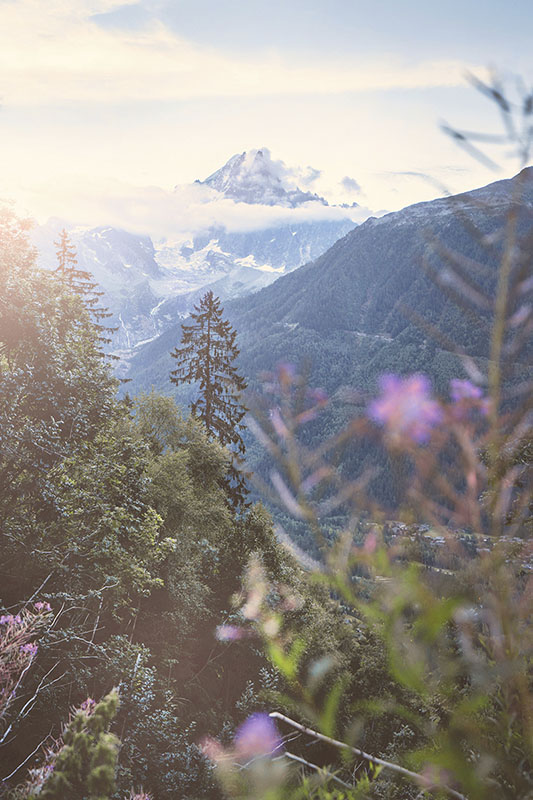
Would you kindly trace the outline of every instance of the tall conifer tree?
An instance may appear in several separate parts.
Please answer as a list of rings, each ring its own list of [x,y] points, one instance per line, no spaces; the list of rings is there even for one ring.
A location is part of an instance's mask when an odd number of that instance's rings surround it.
[[[78,265],[76,250],[69,237],[67,231],[63,228],[59,235],[59,240],[54,242],[57,249],[58,266],[54,272],[67,284],[70,290],[81,296],[92,317],[94,323],[100,334],[99,339],[104,344],[108,344],[111,340],[104,335],[111,333],[116,329],[107,327],[101,321],[111,315],[107,308],[98,305],[99,299],[104,293],[97,289],[98,284],[94,280],[92,275],[88,271],[80,269]]]
[[[236,507],[244,505],[247,492],[244,473],[239,469],[242,464],[245,447],[241,434],[244,427],[242,420],[248,410],[239,399],[248,384],[238,372],[234,363],[239,353],[235,342],[236,332],[222,316],[223,312],[219,298],[215,297],[212,291],[208,291],[191,315],[192,323],[182,325],[182,343],[170,354],[177,360],[177,368],[170,373],[170,380],[176,384],[196,382],[200,385],[198,396],[191,404],[192,414],[204,424],[210,436],[215,437],[232,452],[232,462],[229,469],[226,485],[231,503]]]

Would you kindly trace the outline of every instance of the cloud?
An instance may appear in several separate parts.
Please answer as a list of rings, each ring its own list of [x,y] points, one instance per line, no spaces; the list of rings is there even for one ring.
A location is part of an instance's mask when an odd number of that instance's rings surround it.
[[[389,170],[386,174],[391,176],[408,177],[422,178],[426,180],[429,178],[428,174],[420,171],[408,170]]]
[[[90,21],[95,23],[105,29],[134,30],[138,30],[148,26],[153,17],[149,10],[145,8],[139,3],[130,3],[128,4],[121,4],[118,8],[102,13],[97,13],[93,14],[89,17]]]
[[[322,175],[322,170],[319,170],[311,166],[307,166],[301,173],[299,180],[301,185],[307,188],[312,186]]]
[[[348,176],[344,176],[340,182],[341,185],[345,192],[350,194],[354,193],[358,193],[362,190],[359,184],[354,178]]]
[[[310,189],[322,175],[322,171],[309,165],[305,167],[288,167],[284,161],[272,159],[269,148],[263,147],[262,150],[268,161],[268,166],[269,170],[278,177],[285,189],[289,190],[297,188]]]
[[[348,63],[316,62],[305,64],[275,54],[240,57],[226,55],[212,47],[194,44],[179,36],[155,19],[144,27],[127,29],[105,28],[90,19],[96,15],[117,11],[125,4],[109,0],[48,0],[45,12],[41,0],[19,0],[2,4],[2,25],[0,29],[0,92],[6,104],[21,105],[108,103],[139,101],[173,101],[214,96],[244,96],[329,94],[380,89],[462,85],[465,65],[452,61],[433,61],[414,64],[391,59]]]
[[[359,222],[371,215],[368,209],[344,209],[338,206],[325,206],[318,202],[308,202],[294,209],[236,202],[202,184],[181,185],[170,191],[154,186],[136,186],[115,180],[89,182],[84,178],[82,195],[78,176],[72,176],[68,181],[64,179],[34,187],[25,200],[31,208],[42,204],[40,198],[45,196],[48,215],[60,218],[72,225],[92,227],[103,225],[117,227],[134,233],[147,234],[156,239],[188,237],[214,227],[224,227],[230,232],[244,232],[290,224],[351,218]]]
[[[261,182],[265,175],[278,179],[283,187],[287,190],[296,189],[296,182],[301,173],[300,168],[294,168],[288,167],[284,161],[280,159],[273,159],[269,147],[262,147],[257,149],[251,149],[247,151],[239,175],[234,178],[241,178],[247,181],[254,178],[258,181]],[[258,152],[262,152],[262,158],[258,159],[257,156]]]

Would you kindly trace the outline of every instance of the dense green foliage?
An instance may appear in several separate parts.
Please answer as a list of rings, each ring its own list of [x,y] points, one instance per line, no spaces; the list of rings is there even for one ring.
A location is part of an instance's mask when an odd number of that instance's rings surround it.
[[[531,698],[531,601],[533,565],[530,544],[533,477],[531,450],[531,332],[533,326],[530,242],[522,236],[530,211],[531,172],[455,202],[461,213],[452,216],[446,203],[434,205],[439,238],[420,250],[418,208],[384,221],[369,221],[317,262],[233,313],[241,318],[247,347],[242,363],[269,367],[263,417],[251,423],[269,458],[254,450],[262,475],[268,472],[297,534],[314,536],[316,562],[292,547],[307,572],[281,546],[261,505],[235,513],[224,445],[241,441],[229,430],[243,418],[235,405],[216,436],[209,409],[231,392],[236,336],[215,302],[211,308],[218,343],[210,360],[211,329],[195,315],[177,351],[177,380],[199,378],[205,392],[186,419],[172,399],[152,392],[119,401],[85,292],[59,274],[40,272],[26,240],[27,225],[4,210],[0,230],[0,509],[2,520],[0,603],[0,732],[2,797],[114,800],[143,788],[158,800],[234,797],[243,800],[409,800],[428,796],[475,800],[530,798],[533,792],[533,706]],[[286,359],[292,342],[296,355],[324,346],[328,355],[302,376]],[[380,382],[380,395],[368,403],[378,372],[429,372],[442,397],[436,396],[427,375],[389,376]],[[409,295],[420,330],[403,319],[403,297]],[[458,380],[460,354],[472,380]],[[426,268],[422,277],[413,270],[417,252]],[[76,257],[63,241],[64,267]],[[512,200],[516,187],[523,188],[522,204]],[[356,233],[361,250],[354,261],[352,247]],[[363,470],[378,458],[377,476]],[[283,342],[285,362],[273,368]],[[457,218],[471,237],[458,237]],[[285,735],[283,747],[273,717]],[[227,344],[226,360],[215,361]],[[530,97],[523,115],[533,114]]]
[[[107,309],[98,305],[99,298],[103,296],[103,291],[99,290],[97,284],[90,273],[79,268],[75,249],[64,227],[59,235],[59,240],[55,242],[58,265],[55,271],[62,282],[68,287],[70,291],[80,296],[90,313],[92,319],[98,329],[110,333],[112,329],[106,329],[100,324],[103,319],[111,316]],[[102,343],[110,343],[109,339],[102,337]]]
[[[15,736],[8,737],[1,757],[6,775],[67,718],[70,702],[81,702],[87,695],[100,696],[113,685],[122,684],[124,699],[118,722],[125,727],[138,691],[148,706],[130,725],[132,735],[124,739],[121,769],[125,780],[156,785],[162,798],[175,786],[161,767],[171,749],[175,759],[192,748],[198,763],[197,730],[186,731],[192,720],[201,726],[202,714],[219,728],[230,715],[247,682],[244,674],[233,669],[234,652],[214,638],[215,627],[223,621],[248,553],[256,549],[266,554],[275,550],[267,518],[258,510],[239,521],[230,511],[221,485],[228,461],[222,447],[208,439],[199,424],[182,419],[173,402],[153,396],[139,399],[134,411],[115,399],[116,384],[100,351],[98,333],[82,300],[53,275],[36,270],[21,226],[9,215],[3,227],[1,339],[2,343],[0,464],[2,528],[1,603],[7,608],[28,600],[37,592],[51,604],[56,616],[41,642],[38,659],[13,710]],[[189,783],[201,779],[202,770],[192,766],[191,756],[183,757]],[[30,715],[17,715],[39,686]],[[135,752],[145,753],[141,766],[136,763]],[[272,569],[278,568],[279,556],[271,556]],[[161,736],[161,724],[167,714],[165,737]]]
[[[41,745],[58,736],[72,706],[120,686],[121,702],[113,729],[122,741],[116,783],[123,796],[131,786],[146,788],[160,800],[176,797],[219,796],[211,771],[197,744],[205,734],[229,735],[249,711],[267,702],[271,689],[284,683],[251,640],[225,641],[215,631],[235,618],[231,598],[241,587],[241,577],[251,556],[260,557],[270,579],[293,588],[302,598],[289,623],[307,632],[306,663],[332,650],[338,651],[339,669],[349,675],[354,697],[371,682],[377,692],[384,665],[379,644],[363,633],[353,636],[336,604],[320,588],[308,589],[299,568],[276,542],[268,515],[258,505],[237,517],[223,485],[229,459],[223,447],[193,418],[184,418],[172,399],[152,393],[127,402],[116,400],[117,385],[100,350],[99,334],[81,297],[71,293],[58,276],[35,269],[22,225],[7,215],[2,226],[1,398],[0,465],[2,530],[0,600],[3,608],[19,607],[35,596],[52,606],[52,620],[40,638],[38,652],[10,709],[10,734],[2,746],[2,777],[15,771],[9,783],[20,783],[24,761],[36,749],[26,768],[39,763]],[[386,725],[368,728],[368,745],[385,748],[391,741],[395,720]],[[375,679],[367,664],[376,664]]]

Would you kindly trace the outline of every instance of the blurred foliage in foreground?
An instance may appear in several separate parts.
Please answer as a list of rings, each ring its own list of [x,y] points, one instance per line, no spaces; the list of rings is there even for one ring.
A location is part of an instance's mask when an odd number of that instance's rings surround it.
[[[267,381],[270,411],[252,425],[257,437],[273,458],[271,481],[286,512],[314,533],[316,559],[292,549],[309,571],[309,581],[327,588],[342,606],[353,637],[370,628],[386,655],[382,696],[349,693],[350,676],[332,653],[311,663],[305,657],[306,638],[290,620],[290,605],[298,600],[283,587],[270,583],[258,561],[250,566],[239,624],[229,637],[257,636],[285,683],[272,712],[238,733],[232,748],[209,739],[204,746],[228,795],[240,798],[453,798],[522,800],[533,797],[533,663],[532,422],[531,339],[533,333],[532,210],[521,195],[530,173],[523,171],[515,180],[515,196],[498,237],[503,253],[490,294],[484,288],[485,264],[464,260],[459,252],[447,252],[447,284],[466,318],[489,317],[486,370],[458,346],[455,353],[467,377],[451,379],[445,393],[437,398],[426,375],[383,375],[378,397],[358,400],[365,413],[353,417],[338,435],[311,448],[304,430],[329,403],[325,393],[309,387],[292,364],[284,364]],[[335,469],[336,454],[353,441],[388,452],[391,475],[378,472],[377,480],[394,480],[398,500],[394,511],[380,507],[369,488],[377,473],[371,467],[351,482]],[[479,87],[498,104],[510,136],[526,160],[533,108],[532,95],[526,94],[516,108],[496,85]],[[395,732],[395,746],[379,751],[364,748],[364,732],[391,713],[403,720]],[[331,513],[343,513],[347,521],[341,534],[333,538],[321,522]],[[469,136],[455,132],[455,138],[477,154]],[[491,248],[481,231],[470,230],[483,247]],[[405,693],[391,698],[386,686],[390,682]],[[428,335],[439,335],[429,322],[420,320]]]

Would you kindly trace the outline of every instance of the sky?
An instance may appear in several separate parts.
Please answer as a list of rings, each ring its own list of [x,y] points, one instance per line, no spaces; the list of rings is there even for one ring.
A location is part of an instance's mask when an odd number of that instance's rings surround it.
[[[55,215],[79,224],[111,224],[164,237],[213,222],[213,214],[237,229],[240,211],[223,203],[215,214],[207,199],[185,186],[212,173],[235,153],[266,146],[275,160],[284,162],[288,181],[301,181],[333,203],[359,203],[359,218],[436,197],[447,191],[464,191],[516,173],[520,166],[514,147],[483,143],[500,169],[490,168],[442,132],[443,122],[459,130],[499,134],[503,126],[495,104],[470,84],[468,73],[486,80],[493,69],[519,102],[518,75],[528,87],[533,79],[533,50],[530,45],[533,11],[531,0],[449,0],[445,3],[411,0],[151,0],[125,4],[112,0],[0,0],[0,195],[42,221]],[[262,225],[258,209],[245,224]]]

